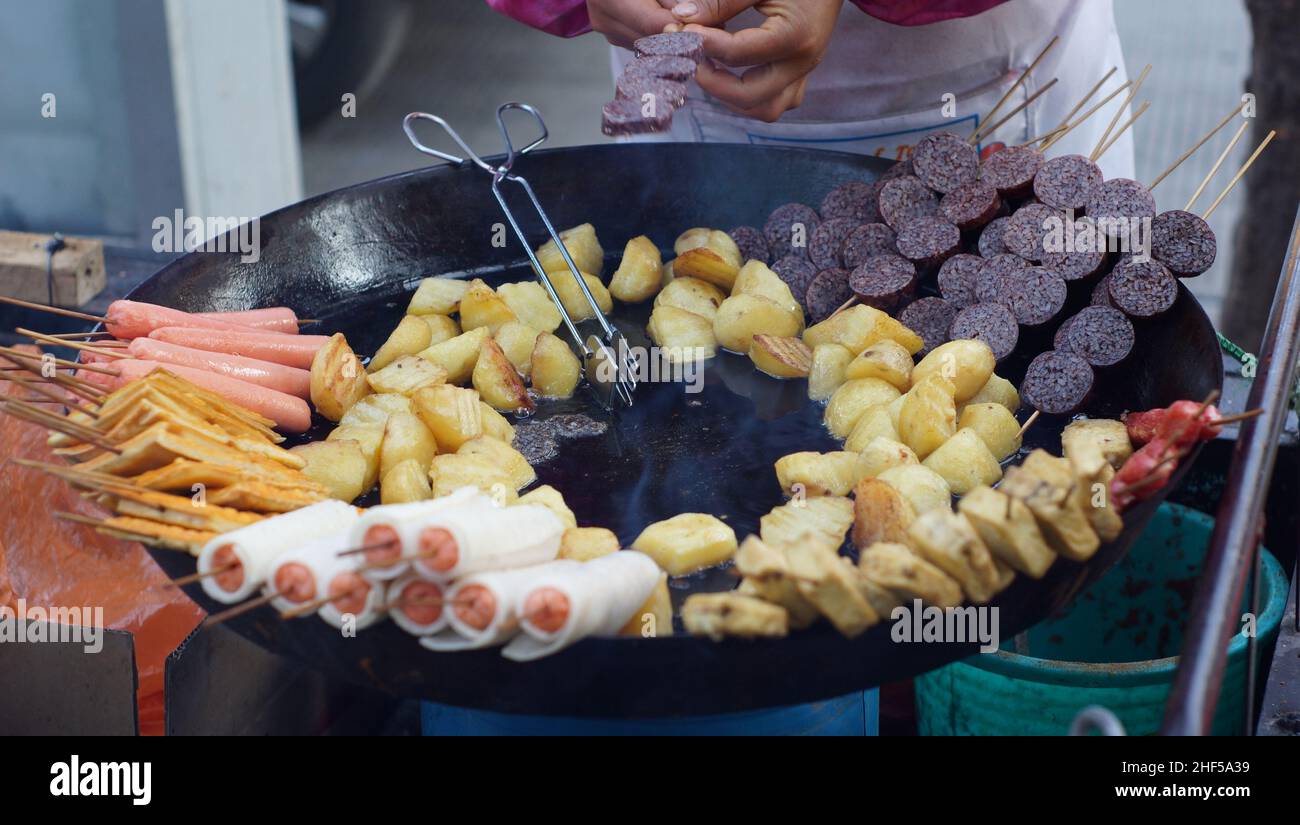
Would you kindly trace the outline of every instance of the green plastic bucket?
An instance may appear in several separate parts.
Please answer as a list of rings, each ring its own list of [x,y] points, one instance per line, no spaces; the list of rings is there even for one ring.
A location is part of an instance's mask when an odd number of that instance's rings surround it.
[[[1163,504],[1138,540],[1117,566],[1079,597],[1066,614],[1037,625],[1028,632],[1028,656],[1014,652],[1014,639],[1003,640],[1002,649],[941,668],[915,679],[918,729],[922,735],[1059,735],[1067,733],[1072,719],[1087,705],[1101,705],[1117,715],[1130,736],[1157,733],[1174,674],[1193,589],[1215,523],[1212,517],[1180,505]],[[1229,656],[1212,730],[1214,734],[1242,733],[1244,712],[1244,675],[1247,662],[1247,637],[1238,632],[1229,643]],[[1280,565],[1266,549],[1262,551],[1263,571],[1256,633],[1265,650],[1274,643],[1286,601],[1289,586]]]

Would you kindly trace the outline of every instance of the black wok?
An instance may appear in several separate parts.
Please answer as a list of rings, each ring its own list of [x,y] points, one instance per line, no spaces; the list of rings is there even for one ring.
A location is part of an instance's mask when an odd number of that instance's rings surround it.
[[[230,621],[235,631],[265,647],[335,675],[400,695],[505,712],[614,717],[655,717],[726,712],[824,699],[920,673],[975,652],[972,644],[902,644],[891,642],[888,621],[850,642],[823,625],[780,640],[719,643],[688,637],[587,640],[552,658],[524,665],[505,661],[495,650],[444,655],[427,652],[389,622],[347,638],[315,619],[283,622],[267,607]],[[489,192],[488,177],[476,168],[439,166],[355,186],[288,207],[261,219],[261,259],[242,264],[236,254],[193,252],[161,270],[130,297],[190,310],[224,310],[288,304],[303,317],[322,318],[325,331],[344,330],[358,353],[372,353],[399,320],[407,293],[422,276],[454,274],[500,282],[528,277],[523,254],[512,236],[504,249],[492,243],[502,217]],[[582,524],[608,526],[628,545],[646,524],[687,510],[725,517],[740,537],[757,530],[759,517],[782,500],[771,462],[790,451],[835,449],[802,382],[780,382],[755,373],[747,360],[726,354],[707,364],[703,393],[688,395],[680,384],[653,384],[639,390],[635,409],[612,418],[603,436],[562,442],[559,457],[537,467],[540,481],[560,488]],[[847,179],[872,179],[888,164],[881,159],[803,149],[733,145],[645,144],[546,150],[521,159],[515,170],[529,178],[557,226],[593,222],[612,262],[629,238],[645,233],[665,251],[682,230],[694,226],[761,225],[769,211],[792,200],[816,205],[828,190]],[[1104,377],[1088,413],[1097,416],[1203,397],[1222,380],[1213,326],[1185,289],[1171,312],[1139,329],[1137,357]],[[1150,501],[1125,514],[1126,530],[1085,565],[1060,560],[1039,583],[1021,576],[997,601],[1002,639],[1041,621],[1102,574],[1137,537],[1158,502]],[[729,588],[735,582],[721,570],[675,582],[675,601],[693,591]],[[1062,420],[1043,419],[1030,430],[1026,446],[1058,450]],[[614,319],[635,343],[644,340],[645,306],[616,311]],[[580,409],[604,421],[587,395],[541,407],[538,418]],[[153,552],[161,566],[176,577],[193,571],[193,559],[166,551]],[[1026,360],[1021,356],[999,370],[1017,382]],[[185,592],[210,611],[221,609],[192,585]],[[538,244],[545,237],[539,221],[527,219],[524,227]]]

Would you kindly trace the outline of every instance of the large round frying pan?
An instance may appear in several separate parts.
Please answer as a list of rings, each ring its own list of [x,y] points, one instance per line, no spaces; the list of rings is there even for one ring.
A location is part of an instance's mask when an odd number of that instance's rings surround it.
[[[328,673],[399,695],[504,712],[636,718],[715,713],[814,701],[917,674],[976,652],[974,644],[894,643],[888,621],[851,641],[824,625],[779,640],[714,642],[694,637],[589,639],[545,661],[512,664],[493,651],[433,655],[389,622],[346,638],[314,618],[283,622],[267,607],[231,621],[238,634]],[[261,220],[261,259],[244,263],[234,254],[196,252],[174,262],[137,289],[132,297],[190,310],[226,310],[285,304],[346,334],[358,352],[373,352],[399,320],[406,295],[418,278],[431,274],[482,277],[492,283],[529,277],[523,254],[512,236],[500,247],[503,218],[490,194],[488,177],[476,168],[443,165],[358,185],[280,210]],[[581,411],[608,424],[602,435],[560,442],[559,456],[537,467],[540,481],[561,488],[581,524],[609,526],[627,546],[647,523],[687,511],[710,512],[727,520],[741,537],[757,530],[759,517],[782,500],[771,463],[790,451],[835,449],[802,382],[780,382],[755,373],[747,359],[723,354],[705,366],[702,392],[687,393],[683,384],[650,384],[639,388],[634,409],[607,416],[588,396],[542,406],[536,418]],[[817,204],[824,193],[847,179],[873,179],[888,164],[875,158],[800,149],[738,145],[651,144],[572,148],[529,154],[515,169],[530,180],[557,226],[593,222],[613,262],[629,238],[645,233],[666,251],[680,231],[693,226],[760,225],[776,206],[793,201]],[[1220,362],[1212,326],[1196,301],[1185,290],[1171,312],[1139,329],[1139,354],[1103,379],[1089,413],[1101,416],[1203,396],[1220,384]],[[1004,640],[1058,610],[1115,562],[1137,536],[1159,502],[1151,501],[1126,514],[1126,531],[1085,565],[1059,560],[1041,582],[1021,577],[995,601]],[[674,596],[735,585],[723,570],[674,581]],[[613,318],[634,343],[643,342],[647,307],[618,309]],[[1063,420],[1042,419],[1030,432],[1027,445],[1058,450]],[[192,558],[159,550],[154,557],[173,576],[193,572]],[[1033,343],[999,370],[1018,382]],[[525,229],[538,244],[545,236],[539,220],[524,220]],[[221,609],[191,585],[186,593],[210,611]]]

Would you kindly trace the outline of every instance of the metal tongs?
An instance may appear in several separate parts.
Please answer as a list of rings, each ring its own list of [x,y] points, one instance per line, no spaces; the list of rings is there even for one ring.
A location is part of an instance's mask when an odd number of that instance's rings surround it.
[[[626,339],[606,318],[527,179],[511,171],[515,160],[543,143],[550,133],[536,107],[524,103],[508,102],[498,107],[496,117],[506,150],[504,159],[497,167],[487,162],[470,148],[456,131],[442,117],[424,112],[412,112],[403,118],[403,130],[414,147],[421,152],[458,165],[471,161],[492,176],[492,192],[524,249],[541,283],[560,312],[571,337],[583,356],[585,376],[606,407],[611,409],[618,400],[631,407],[637,383],[637,360]],[[506,202],[501,187],[503,181],[513,182],[523,189],[577,283],[603,333],[603,337],[593,334],[584,339],[547,276],[522,229]],[[427,146],[418,139],[413,128],[416,120],[427,120],[438,124],[467,155],[467,159]],[[533,116],[541,130],[541,134],[521,149],[514,148],[504,116],[508,110],[521,110]]]

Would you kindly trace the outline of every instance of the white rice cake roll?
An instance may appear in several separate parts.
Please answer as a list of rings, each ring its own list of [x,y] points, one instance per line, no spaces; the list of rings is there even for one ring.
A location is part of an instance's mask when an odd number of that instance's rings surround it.
[[[423,646],[433,651],[450,651],[480,649],[505,643],[519,632],[517,608],[526,592],[540,577],[582,564],[572,560],[557,560],[548,563],[517,569],[481,573],[466,577],[456,582],[447,592],[448,608],[447,613],[448,627],[443,633],[420,640]],[[484,588],[490,595],[491,618],[483,629],[475,628],[464,620],[456,607],[470,595],[466,588]],[[480,597],[475,600],[477,608],[487,601]]]
[[[281,555],[274,561],[263,588],[264,593],[275,591],[280,594],[270,604],[281,612],[293,610],[324,597],[328,591],[330,583],[340,574],[356,572],[363,562],[359,554],[339,555],[351,547],[347,532],[339,531],[317,539]],[[303,596],[299,602],[286,597],[286,589],[300,588]]]
[[[352,631],[362,630],[382,620],[387,613],[384,609],[386,589],[382,584],[370,581],[359,573],[344,573],[337,577],[333,586],[343,592],[351,590],[353,586],[364,588],[364,593],[357,593],[344,600],[327,602],[316,615],[331,626],[343,631],[345,635],[351,635]]]
[[[203,590],[211,598],[225,604],[233,604],[249,598],[264,584],[276,561],[282,554],[331,534],[345,534],[358,520],[358,511],[348,503],[331,499],[263,520],[213,538],[201,549],[198,560],[198,572],[206,574],[229,563],[226,557],[233,553],[232,561],[240,562],[238,585],[234,584],[229,577],[219,574],[202,579]]]
[[[390,618],[404,631],[419,638],[439,633],[447,626],[448,611],[441,600],[446,598],[445,585],[429,581],[412,572],[408,572],[388,584],[385,600]]]
[[[450,533],[456,544],[456,558],[452,565],[439,570],[431,565],[443,563],[437,558],[416,558],[413,564],[417,573],[436,581],[451,581],[478,573],[532,566],[555,560],[558,554],[565,524],[553,511],[541,505],[516,505],[498,508],[490,504],[488,508],[458,508],[453,511],[444,511],[413,524],[404,525],[403,529],[409,531],[414,554],[421,553],[419,535],[425,528],[441,528]]]
[[[516,607],[523,631],[503,649],[503,656],[515,661],[530,661],[553,654],[588,636],[615,636],[645,602],[659,581],[661,569],[649,556],[635,551],[625,550],[542,575],[524,593]],[[538,627],[527,618],[525,608],[531,596],[544,587],[558,591],[567,599],[568,612],[560,628],[549,632]]]
[[[413,555],[413,548],[407,546],[403,526],[423,519],[450,508],[477,505],[492,501],[475,487],[466,486],[440,498],[396,504],[382,505],[369,508],[361,516],[350,532],[349,539],[353,548],[367,546],[367,534],[373,527],[391,527],[401,538],[400,556]],[[370,579],[380,581],[396,578],[409,570],[409,561],[399,560],[385,566],[369,567],[365,574]],[[369,557],[367,566],[375,564],[373,553]]]

